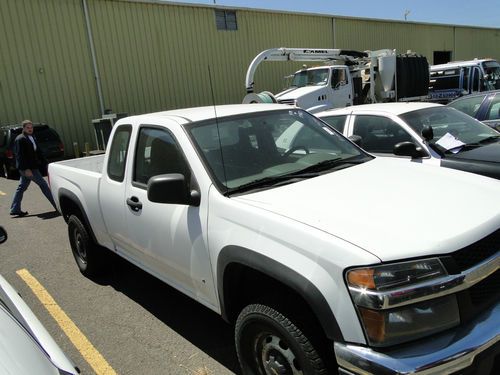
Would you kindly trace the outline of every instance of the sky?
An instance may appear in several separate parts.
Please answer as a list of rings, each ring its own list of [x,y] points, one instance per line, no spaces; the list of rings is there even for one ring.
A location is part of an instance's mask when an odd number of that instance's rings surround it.
[[[397,20],[405,20],[405,13],[407,21],[458,25],[500,28],[500,0],[490,0],[484,3],[479,3],[472,0],[361,0],[214,0],[191,0],[173,1],[163,0],[168,2],[195,3],[207,5],[215,5],[225,6],[289,11],[366,18]]]

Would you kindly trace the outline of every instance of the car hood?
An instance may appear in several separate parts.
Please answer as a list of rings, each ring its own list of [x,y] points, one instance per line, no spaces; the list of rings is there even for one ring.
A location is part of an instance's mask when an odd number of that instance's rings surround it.
[[[59,374],[58,369],[52,363],[49,358],[31,336],[0,306],[0,326],[2,327],[0,331],[0,373],[5,374],[27,375],[36,374]]]
[[[373,254],[383,261],[448,253],[464,247],[489,234],[500,227],[500,181],[468,173],[387,158],[376,158],[369,162],[292,184],[237,197],[240,201],[297,221],[345,240]]]
[[[72,362],[62,351],[28,306],[12,286],[0,274],[0,374],[14,374],[18,375],[31,374],[59,374],[59,369],[63,370],[68,374],[77,374],[78,372]]]

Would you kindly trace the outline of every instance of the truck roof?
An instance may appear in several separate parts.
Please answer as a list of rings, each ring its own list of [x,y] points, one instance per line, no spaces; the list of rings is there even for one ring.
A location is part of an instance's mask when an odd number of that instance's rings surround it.
[[[476,66],[482,63],[482,62],[495,61],[497,61],[493,59],[473,59],[475,60],[460,61],[456,61],[443,64],[433,65],[429,67],[431,71],[448,69],[460,67],[471,66]]]
[[[359,111],[374,112],[385,112],[397,115],[421,109],[441,106],[443,105],[435,103],[419,102],[405,102],[403,103],[400,102],[396,103],[378,103],[372,104],[358,105],[351,107],[347,107],[339,109],[333,109],[318,113],[314,115],[318,117],[323,117],[329,115],[334,115],[349,114],[354,111],[359,112]]]
[[[177,122],[182,124],[185,123],[194,122],[230,116],[268,111],[289,109],[293,108],[288,105],[278,104],[234,104],[230,105],[224,105],[197,107],[171,110],[135,116],[132,117],[140,121],[152,121],[153,117],[157,121],[162,121],[162,119],[175,117]],[[122,119],[120,122],[126,122],[126,119]]]

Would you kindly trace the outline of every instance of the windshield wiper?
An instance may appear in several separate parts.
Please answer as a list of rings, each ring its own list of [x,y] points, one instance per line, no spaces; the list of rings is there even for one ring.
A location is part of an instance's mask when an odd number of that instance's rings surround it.
[[[494,135],[487,137],[479,141],[478,142],[465,144],[462,149],[467,149],[479,147],[484,145],[490,143],[497,141],[499,138],[500,140],[500,135]]]
[[[499,139],[500,137],[500,135],[494,135],[487,137],[483,139],[478,142],[480,144],[484,144],[493,142]]]
[[[227,196],[236,193],[240,193],[256,189],[287,184],[294,182],[297,180],[311,178],[319,175],[316,173],[299,173],[296,172],[287,174],[261,178],[239,186],[235,188],[231,188],[224,194]]]
[[[369,159],[364,158],[352,160],[350,160],[352,157],[344,159],[342,158],[336,158],[323,161],[300,170],[297,173],[319,172],[327,170],[333,170],[331,169],[337,170],[349,167],[350,166],[363,163]]]

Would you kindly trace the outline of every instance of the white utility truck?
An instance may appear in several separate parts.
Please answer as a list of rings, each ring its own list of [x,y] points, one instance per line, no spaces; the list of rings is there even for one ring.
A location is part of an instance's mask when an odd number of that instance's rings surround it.
[[[235,325],[236,348],[243,374],[288,375],[364,374],[447,374],[464,369],[489,373],[500,350],[500,303],[498,289],[500,254],[500,181],[464,172],[372,156],[303,109],[277,104],[241,104],[176,110],[123,118],[114,125],[106,154],[49,164],[51,191],[67,224],[72,251],[81,272],[86,275],[107,271],[108,253],[114,252],[216,312]]]
[[[427,99],[429,76],[429,67],[426,57],[411,53],[397,54],[395,50],[386,49],[374,51],[356,51],[337,49],[275,48],[264,51],[257,55],[251,63],[247,71],[245,83],[247,94],[242,103],[278,103],[294,105],[307,110],[312,113],[359,104],[400,101],[421,101]],[[290,86],[285,90],[275,95],[269,92],[254,93],[254,78],[256,70],[260,63],[266,61],[297,61],[323,63],[323,65],[311,67],[306,66],[294,74]]]
[[[497,60],[491,59],[476,59],[467,61],[455,61],[444,64],[432,65],[430,69],[429,98],[430,101],[446,104],[459,97],[466,95],[480,92],[496,90],[500,89],[500,64]]]

